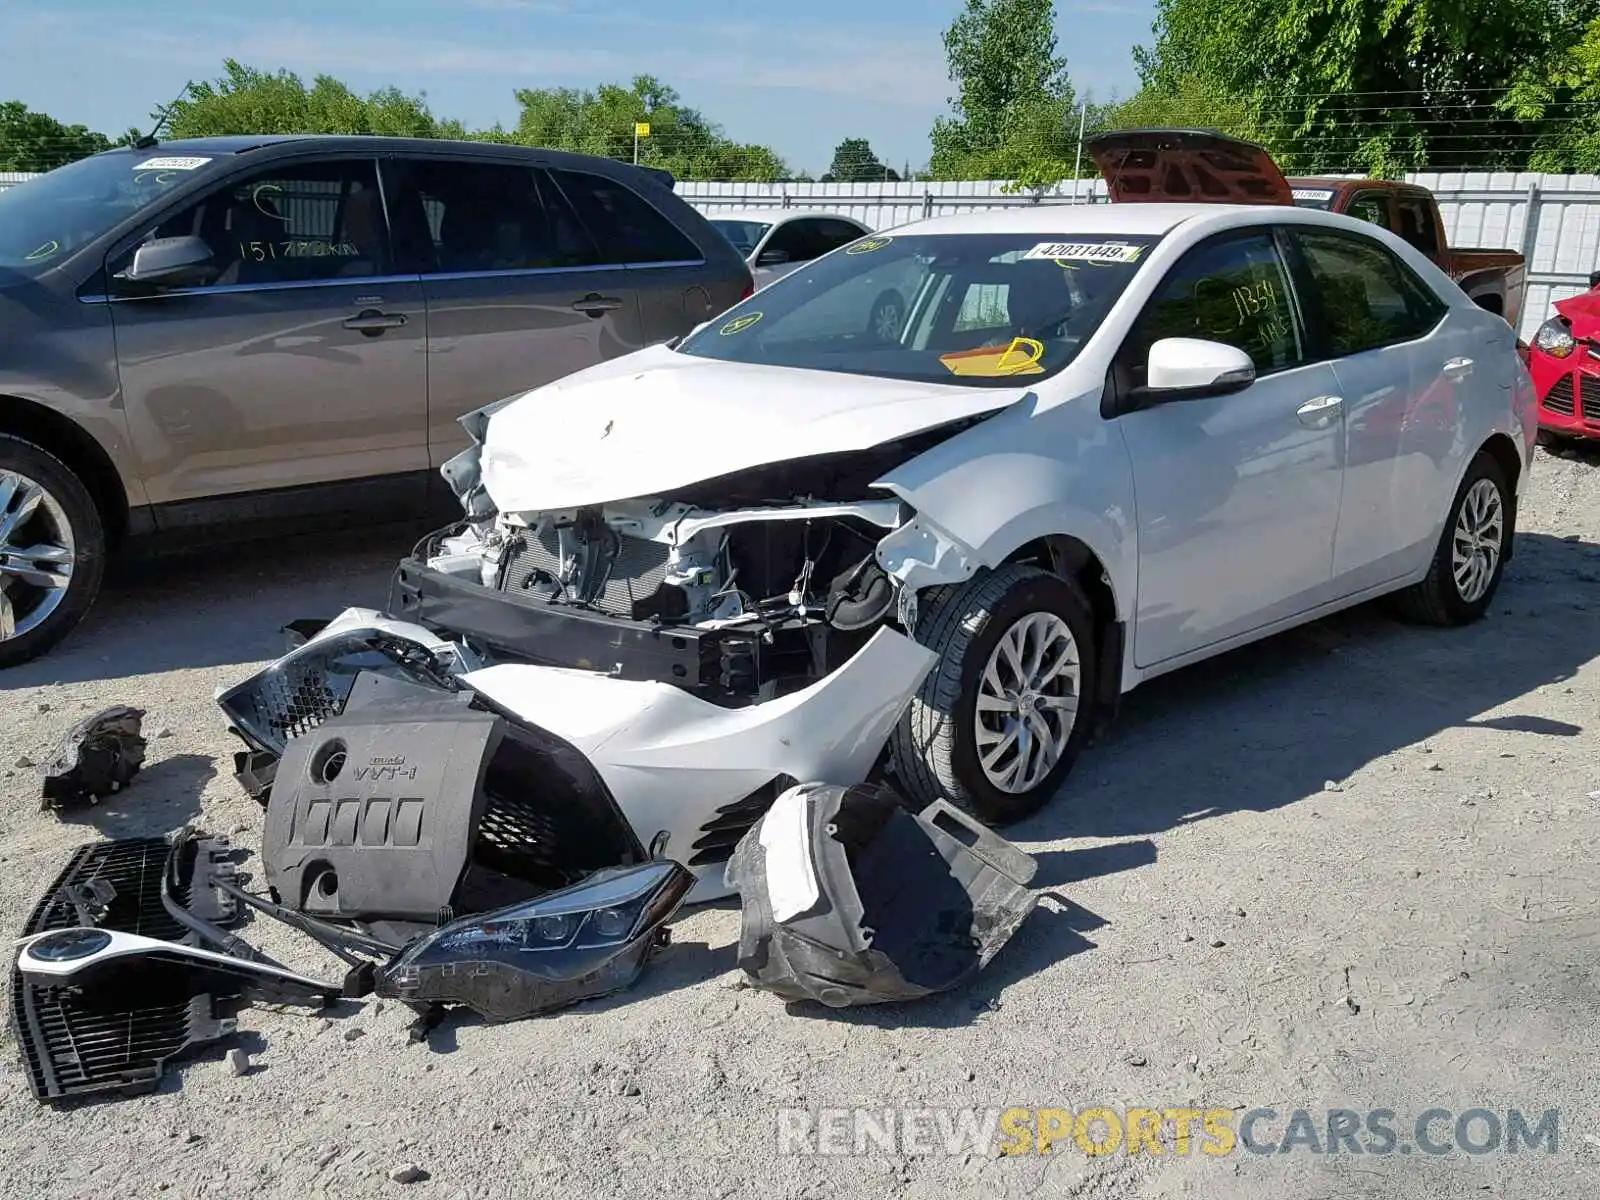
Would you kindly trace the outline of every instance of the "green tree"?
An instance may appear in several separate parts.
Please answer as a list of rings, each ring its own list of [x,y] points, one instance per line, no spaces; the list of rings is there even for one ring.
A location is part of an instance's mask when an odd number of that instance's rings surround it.
[[[836,147],[829,170],[822,177],[822,182],[858,182],[879,181],[898,182],[901,177],[899,173],[884,165],[873,152],[867,139],[861,138],[846,138]]]
[[[392,86],[362,97],[333,76],[317,75],[309,88],[300,77],[284,69],[272,74],[229,59],[224,62],[224,74],[216,80],[190,85],[184,97],[170,106],[166,137],[178,138],[240,134],[287,134],[291,133],[358,134],[419,137],[440,137],[442,124],[432,114],[423,95],[411,96]]]
[[[20,101],[0,102],[0,171],[43,172],[111,147],[109,138],[82,125],[67,125],[45,114],[33,111]]]
[[[1574,117],[1572,86],[1552,88],[1548,105],[1540,107],[1529,96],[1523,111],[1540,111],[1542,124],[1528,125],[1506,98],[1513,82],[1566,62],[1595,14],[1594,0],[1188,0],[1158,0],[1154,45],[1135,52],[1143,83],[1156,96],[1204,95],[1212,104],[1239,104],[1250,126],[1287,169],[1299,172],[1352,171],[1392,174],[1407,170],[1522,169],[1553,124]]]
[[[566,88],[523,89],[514,93],[521,110],[514,137],[520,143],[628,160],[633,155],[635,123],[648,122],[651,134],[639,144],[640,163],[667,169],[678,179],[774,182],[789,174],[783,160],[768,147],[734,142],[698,111],[683,104],[679,92],[652,76],[640,74],[627,86],[606,83],[593,90]]]
[[[1600,15],[1588,24],[1582,39],[1569,48],[1554,47],[1547,61],[1530,64],[1502,102],[1502,108],[1520,120],[1531,123],[1539,129],[1528,162],[1529,170],[1562,173],[1600,174]]]
[[[1033,183],[1070,173],[1077,130],[1075,98],[1064,58],[1058,54],[1052,0],[969,0],[943,36],[950,77],[958,92],[951,100],[952,115],[937,120],[932,131],[933,155],[929,169],[935,178],[1021,179]]]

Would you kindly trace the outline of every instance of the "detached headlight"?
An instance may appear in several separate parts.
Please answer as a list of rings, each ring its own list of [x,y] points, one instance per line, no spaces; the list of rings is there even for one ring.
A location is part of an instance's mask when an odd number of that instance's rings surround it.
[[[1534,345],[1541,351],[1555,358],[1564,359],[1572,354],[1577,344],[1568,325],[1558,318],[1553,318],[1544,323],[1535,334]]]
[[[629,987],[662,939],[663,925],[678,909],[694,882],[694,876],[677,862],[657,860],[639,866],[607,869],[574,886],[528,902],[457,920],[417,939],[401,951],[378,976],[376,994],[415,1004],[461,1004],[491,1022],[519,1019]]]

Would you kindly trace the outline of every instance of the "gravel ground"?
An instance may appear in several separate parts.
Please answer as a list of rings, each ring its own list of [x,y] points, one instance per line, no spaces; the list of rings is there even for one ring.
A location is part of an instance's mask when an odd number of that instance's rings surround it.
[[[1041,860],[1042,907],[971,989],[908,1006],[830,1013],[746,989],[734,964],[738,911],[727,903],[682,914],[669,951],[629,995],[508,1027],[456,1021],[412,1047],[398,1006],[344,1005],[328,1018],[249,1008],[239,1022],[254,1069],[237,1077],[219,1049],[169,1074],[158,1094],[55,1112],[32,1101],[8,1027],[0,1054],[0,1195],[553,1197],[640,1194],[1159,1197],[1574,1196],[1591,1194],[1600,1161],[1597,974],[1600,819],[1600,458],[1541,455],[1517,551],[1491,619],[1465,631],[1421,631],[1361,609],[1154,683],[1132,695],[1113,738],[1084,757],[1064,797],[1013,834]],[[124,573],[80,634],[48,660],[0,676],[0,920],[13,931],[76,844],[98,837],[167,832],[190,820],[257,846],[261,815],[229,778],[231,745],[210,695],[278,653],[282,622],[382,602],[388,571],[409,538],[368,533],[343,545],[305,541]],[[1274,1139],[1295,1108],[1393,1109],[1402,1139],[1425,1109],[1561,1110],[1557,1153],[1086,1155],[1069,1140],[1048,1156],[885,1152],[831,1158],[779,1153],[778,1109],[853,1106],[1083,1107],[1275,1108]],[[122,701],[148,709],[149,765],[134,786],[88,816],[64,820],[38,812],[37,778],[16,760],[45,757],[64,730],[88,711]],[[248,936],[305,969],[333,973],[333,961],[260,921]]]

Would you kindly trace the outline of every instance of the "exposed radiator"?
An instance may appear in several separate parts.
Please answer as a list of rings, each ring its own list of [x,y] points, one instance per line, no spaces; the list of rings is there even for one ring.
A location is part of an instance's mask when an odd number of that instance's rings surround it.
[[[623,618],[640,618],[639,606],[655,597],[664,584],[670,548],[662,543],[605,530],[595,535],[612,540],[616,552],[597,556],[595,568],[602,578],[598,581],[577,578],[568,585],[570,591],[590,596],[593,607],[606,615]],[[504,565],[503,590],[509,592],[529,591],[547,597],[553,589],[541,585],[541,581],[554,581],[561,575],[563,540],[569,557],[576,553],[581,563],[585,555],[585,542],[573,526],[563,530],[545,528],[537,534],[525,533],[508,549]]]

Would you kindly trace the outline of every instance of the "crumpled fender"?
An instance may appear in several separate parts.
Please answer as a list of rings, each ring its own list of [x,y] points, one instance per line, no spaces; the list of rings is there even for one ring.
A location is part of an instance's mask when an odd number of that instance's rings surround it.
[[[1036,394],[936,446],[875,481],[915,510],[915,517],[879,543],[878,561],[889,574],[911,589],[966,581],[981,568],[994,568],[1027,542],[1062,534],[1082,541],[1107,569],[1120,620],[1130,618],[1136,579],[1136,527],[1131,464],[1119,430],[1099,415],[1098,392],[1042,407]]]

